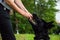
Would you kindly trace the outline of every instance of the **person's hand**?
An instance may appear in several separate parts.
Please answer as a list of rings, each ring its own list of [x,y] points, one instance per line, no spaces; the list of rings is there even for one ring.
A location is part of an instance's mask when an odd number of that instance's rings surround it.
[[[31,21],[33,20],[33,15],[31,13],[27,13],[26,17]]]
[[[34,22],[33,15],[31,13],[27,16],[29,16],[28,19],[28,20],[34,24],[37,24]]]
[[[31,13],[27,12],[24,16],[30,21],[33,23],[34,23],[33,16]]]
[[[33,19],[33,15],[31,13],[27,12],[24,16],[29,20],[32,21]]]
[[[29,14],[29,19],[28,17],[29,22],[30,22],[35,25],[36,25],[35,20],[34,22],[33,15],[31,14]]]

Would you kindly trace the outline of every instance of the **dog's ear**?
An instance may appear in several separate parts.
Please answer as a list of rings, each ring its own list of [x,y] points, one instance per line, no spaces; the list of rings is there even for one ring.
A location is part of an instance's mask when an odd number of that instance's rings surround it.
[[[51,24],[55,21],[50,21],[52,22],[47,22]]]
[[[53,21],[49,21],[51,22],[47,22],[47,24],[53,24],[55,22]]]
[[[53,22],[55,21],[52,21],[47,23],[47,27],[50,29],[55,26],[54,25]]]

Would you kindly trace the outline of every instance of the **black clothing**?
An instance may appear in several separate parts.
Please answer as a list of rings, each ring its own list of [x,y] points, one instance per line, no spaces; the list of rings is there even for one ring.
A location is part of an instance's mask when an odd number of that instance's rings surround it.
[[[16,40],[13,32],[11,23],[10,19],[10,15],[9,14],[10,10],[9,10],[5,8],[3,8],[5,7],[0,4],[0,30],[2,38],[2,40]]]

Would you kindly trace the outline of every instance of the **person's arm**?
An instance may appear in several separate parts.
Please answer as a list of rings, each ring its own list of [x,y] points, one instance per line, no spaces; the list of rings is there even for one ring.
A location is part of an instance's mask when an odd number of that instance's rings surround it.
[[[5,0],[6,3],[15,10],[22,15],[28,18],[31,18],[32,16],[32,14],[28,13],[27,13],[16,5],[14,2],[14,0]]]
[[[28,12],[28,11],[23,4],[21,0],[17,0],[13,1],[17,4],[17,6],[26,12]]]

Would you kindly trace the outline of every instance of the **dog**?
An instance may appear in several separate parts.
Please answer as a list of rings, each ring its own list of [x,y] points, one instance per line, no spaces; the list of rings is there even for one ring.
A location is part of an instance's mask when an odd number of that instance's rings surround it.
[[[29,21],[32,26],[33,30],[35,34],[34,40],[50,40],[50,38],[48,34],[48,29],[51,29],[54,25],[53,26],[53,21],[49,22],[47,22],[40,18],[35,14],[31,14],[33,15],[33,21],[35,22],[31,22],[29,19]]]

